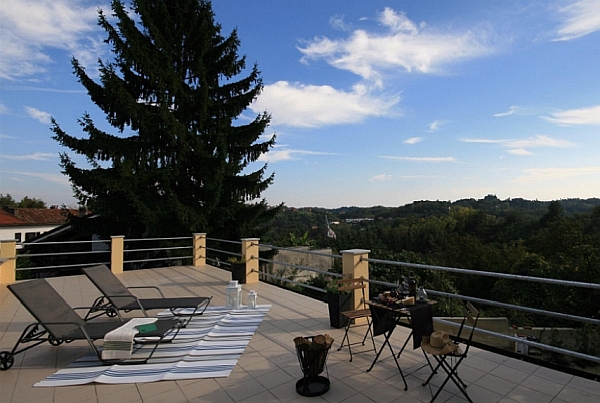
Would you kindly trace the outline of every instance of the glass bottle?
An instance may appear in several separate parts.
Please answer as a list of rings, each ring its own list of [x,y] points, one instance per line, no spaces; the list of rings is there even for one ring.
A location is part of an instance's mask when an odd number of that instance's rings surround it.
[[[251,309],[255,309],[257,305],[257,294],[255,290],[250,290],[250,292],[248,294],[248,308]]]
[[[408,286],[409,296],[414,297],[416,297],[417,285],[416,281],[414,277],[414,275],[411,271],[410,276],[408,282]]]
[[[427,293],[423,287],[419,287],[417,291],[417,300],[421,302],[426,302],[428,299]]]

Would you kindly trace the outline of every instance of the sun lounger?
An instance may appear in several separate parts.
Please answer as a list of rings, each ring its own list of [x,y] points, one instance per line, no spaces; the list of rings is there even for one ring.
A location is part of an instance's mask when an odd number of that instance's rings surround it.
[[[159,288],[154,286],[134,287],[125,287],[121,282],[110,270],[107,266],[103,265],[90,267],[82,268],[83,272],[101,292],[103,295],[94,302],[93,307],[86,316],[86,318],[98,316],[104,314],[111,316],[116,316],[121,311],[129,312],[135,310],[141,310],[144,316],[148,316],[147,311],[157,309],[165,310],[169,309],[174,316],[187,316],[187,320],[183,324],[183,328],[187,325],[194,315],[202,315],[213,297],[180,297],[166,298]],[[160,298],[139,298],[130,292],[129,289],[154,289],[160,294]],[[190,308],[184,311],[181,308]]]
[[[123,364],[138,364],[147,362],[160,342],[172,340],[177,334],[181,326],[181,321],[172,319],[155,321],[157,329],[143,334],[144,340],[156,344],[148,356],[138,359],[126,361],[118,360],[106,360],[102,358],[101,351],[94,345],[94,340],[103,339],[106,334],[124,325],[124,323],[116,319],[108,321],[86,321],[76,313],[74,309],[90,309],[86,308],[72,308],[45,279],[35,279],[6,286],[11,291],[34,318],[36,322],[29,325],[24,330],[11,351],[0,351],[0,370],[8,370],[14,363],[14,356],[29,349],[46,342],[56,346],[76,340],[86,340],[101,362],[108,364],[118,363]]]

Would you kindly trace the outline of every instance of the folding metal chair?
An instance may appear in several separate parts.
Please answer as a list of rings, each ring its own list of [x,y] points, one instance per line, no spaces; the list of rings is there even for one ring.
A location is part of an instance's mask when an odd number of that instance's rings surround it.
[[[371,312],[365,303],[366,295],[365,289],[369,286],[364,276],[359,278],[347,279],[342,279],[338,280],[338,291],[340,292],[361,290],[362,296],[359,307],[355,309],[339,313],[346,318],[345,334],[340,346],[337,351],[340,351],[346,344],[348,348],[350,356],[350,363],[352,360],[352,351],[351,346],[360,344],[364,346],[368,336],[370,336],[373,346],[373,350],[375,353],[376,349],[371,328]],[[360,327],[362,326],[367,326],[367,330],[361,342],[350,342],[349,331],[351,327]],[[356,323],[357,319],[359,321],[364,318],[364,323]],[[351,294],[349,294],[347,298],[351,298]],[[367,352],[365,351],[355,352],[358,353]]]
[[[423,351],[429,354],[437,361],[437,365],[423,385],[427,385],[440,368],[446,372],[447,376],[443,383],[442,383],[429,403],[433,403],[449,380],[452,380],[468,401],[473,403],[466,390],[467,386],[458,375],[458,367],[467,356],[468,352],[479,317],[479,312],[468,300],[465,304],[464,316],[458,332],[456,336],[451,336],[443,332],[435,332],[429,337],[424,337],[421,346]],[[469,332],[468,337],[464,337],[463,332]]]

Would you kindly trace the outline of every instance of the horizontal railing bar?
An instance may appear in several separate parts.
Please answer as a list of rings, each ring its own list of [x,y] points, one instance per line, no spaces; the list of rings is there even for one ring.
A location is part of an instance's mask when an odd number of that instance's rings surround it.
[[[84,263],[68,265],[45,266],[41,267],[18,268],[15,269],[16,271],[41,270],[45,269],[62,268],[80,267],[87,266],[99,265],[103,264],[105,265],[109,265],[112,263],[110,262],[97,262],[95,263]]]
[[[600,325],[600,320],[596,319],[561,313],[520,306],[479,298],[447,293],[441,291],[429,290],[425,290],[429,294],[436,295],[470,301],[489,306],[512,310],[517,310],[530,313],[557,318],[565,320],[570,320],[589,323],[596,325]]]
[[[265,277],[273,278],[289,283],[314,290],[320,292],[326,293],[326,290],[313,286],[303,283],[298,282],[291,280],[278,276],[272,274],[254,270],[250,271],[252,272],[256,272],[260,275],[267,276]]]
[[[131,239],[124,239],[124,242],[145,241],[153,241],[172,240],[191,240],[194,238],[192,237],[173,237],[171,238],[151,238]]]
[[[401,262],[368,258],[361,258],[362,261],[366,261],[372,263],[378,263],[410,267],[414,268],[435,270],[465,274],[477,275],[507,279],[518,280],[566,286],[595,289],[600,291],[600,284],[563,280],[545,278],[512,274],[501,273],[473,270],[456,268],[440,266]]]
[[[206,238],[207,240],[214,241],[229,243],[237,244],[241,245],[241,242],[239,241],[235,241],[222,239],[212,238]]]
[[[303,253],[321,256],[336,258],[341,258],[344,256],[340,255],[337,255],[329,253],[315,251],[309,250],[304,250],[286,247],[279,247],[272,245],[266,244],[262,244],[258,243],[260,244],[255,244],[260,247],[269,248],[277,250],[282,250],[299,253]]]
[[[55,245],[73,244],[94,243],[109,243],[111,242],[110,238],[109,240],[94,240],[72,241],[65,241],[43,242],[34,242],[36,243],[21,242],[17,243],[18,245],[25,246],[32,246]]]
[[[537,342],[519,338],[513,336],[507,335],[476,327],[474,332],[485,334],[489,336],[496,337],[520,343],[539,348],[548,351],[563,354],[593,362],[600,363],[600,358],[582,353],[553,346]],[[433,320],[448,325],[455,327],[460,327],[460,324],[442,319],[433,317]],[[467,324],[464,326],[470,328]]]
[[[124,253],[137,252],[155,251],[166,250],[190,249],[194,248],[192,247],[194,246],[183,246],[181,247],[172,247],[156,248],[136,249],[128,249],[123,251]]]
[[[123,263],[133,263],[146,262],[155,261],[168,260],[185,259],[189,259],[194,257],[192,256],[181,256],[177,257],[171,257],[155,258],[147,259],[135,260],[131,260],[123,261]]]
[[[546,316],[553,317],[565,320],[570,320],[588,323],[596,325],[600,325],[600,320],[596,319],[572,315],[543,310],[499,302],[473,297],[465,296],[458,294],[453,294],[435,290],[425,289],[428,295],[436,295],[453,299],[466,300],[484,305],[511,310],[516,310]],[[397,284],[369,279],[368,278],[367,282],[390,287],[398,287]]]
[[[28,254],[22,254],[14,256],[18,259],[20,258],[33,257],[41,257],[54,256],[77,255],[93,254],[106,253],[111,253],[110,249],[105,251],[93,251],[71,252],[62,252],[50,253]]]
[[[295,268],[299,268],[308,271],[322,274],[327,275],[334,277],[343,277],[343,275],[338,273],[334,273],[326,271],[305,266],[292,264],[283,262],[280,262],[264,258],[258,258],[259,261],[264,262],[268,262],[284,266]],[[254,255],[253,258],[255,258]]]
[[[233,255],[241,257],[242,256],[241,253],[237,253],[229,251],[216,249],[214,248],[206,248],[206,250],[216,252],[222,253],[230,255]]]

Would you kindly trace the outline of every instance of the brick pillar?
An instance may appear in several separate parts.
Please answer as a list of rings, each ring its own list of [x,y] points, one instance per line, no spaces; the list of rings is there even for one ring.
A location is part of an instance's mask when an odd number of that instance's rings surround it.
[[[258,246],[260,239],[258,238],[246,238],[241,240],[242,244],[242,256],[246,262],[246,283],[250,284],[259,282],[259,277],[258,273],[259,267],[259,246]]]

